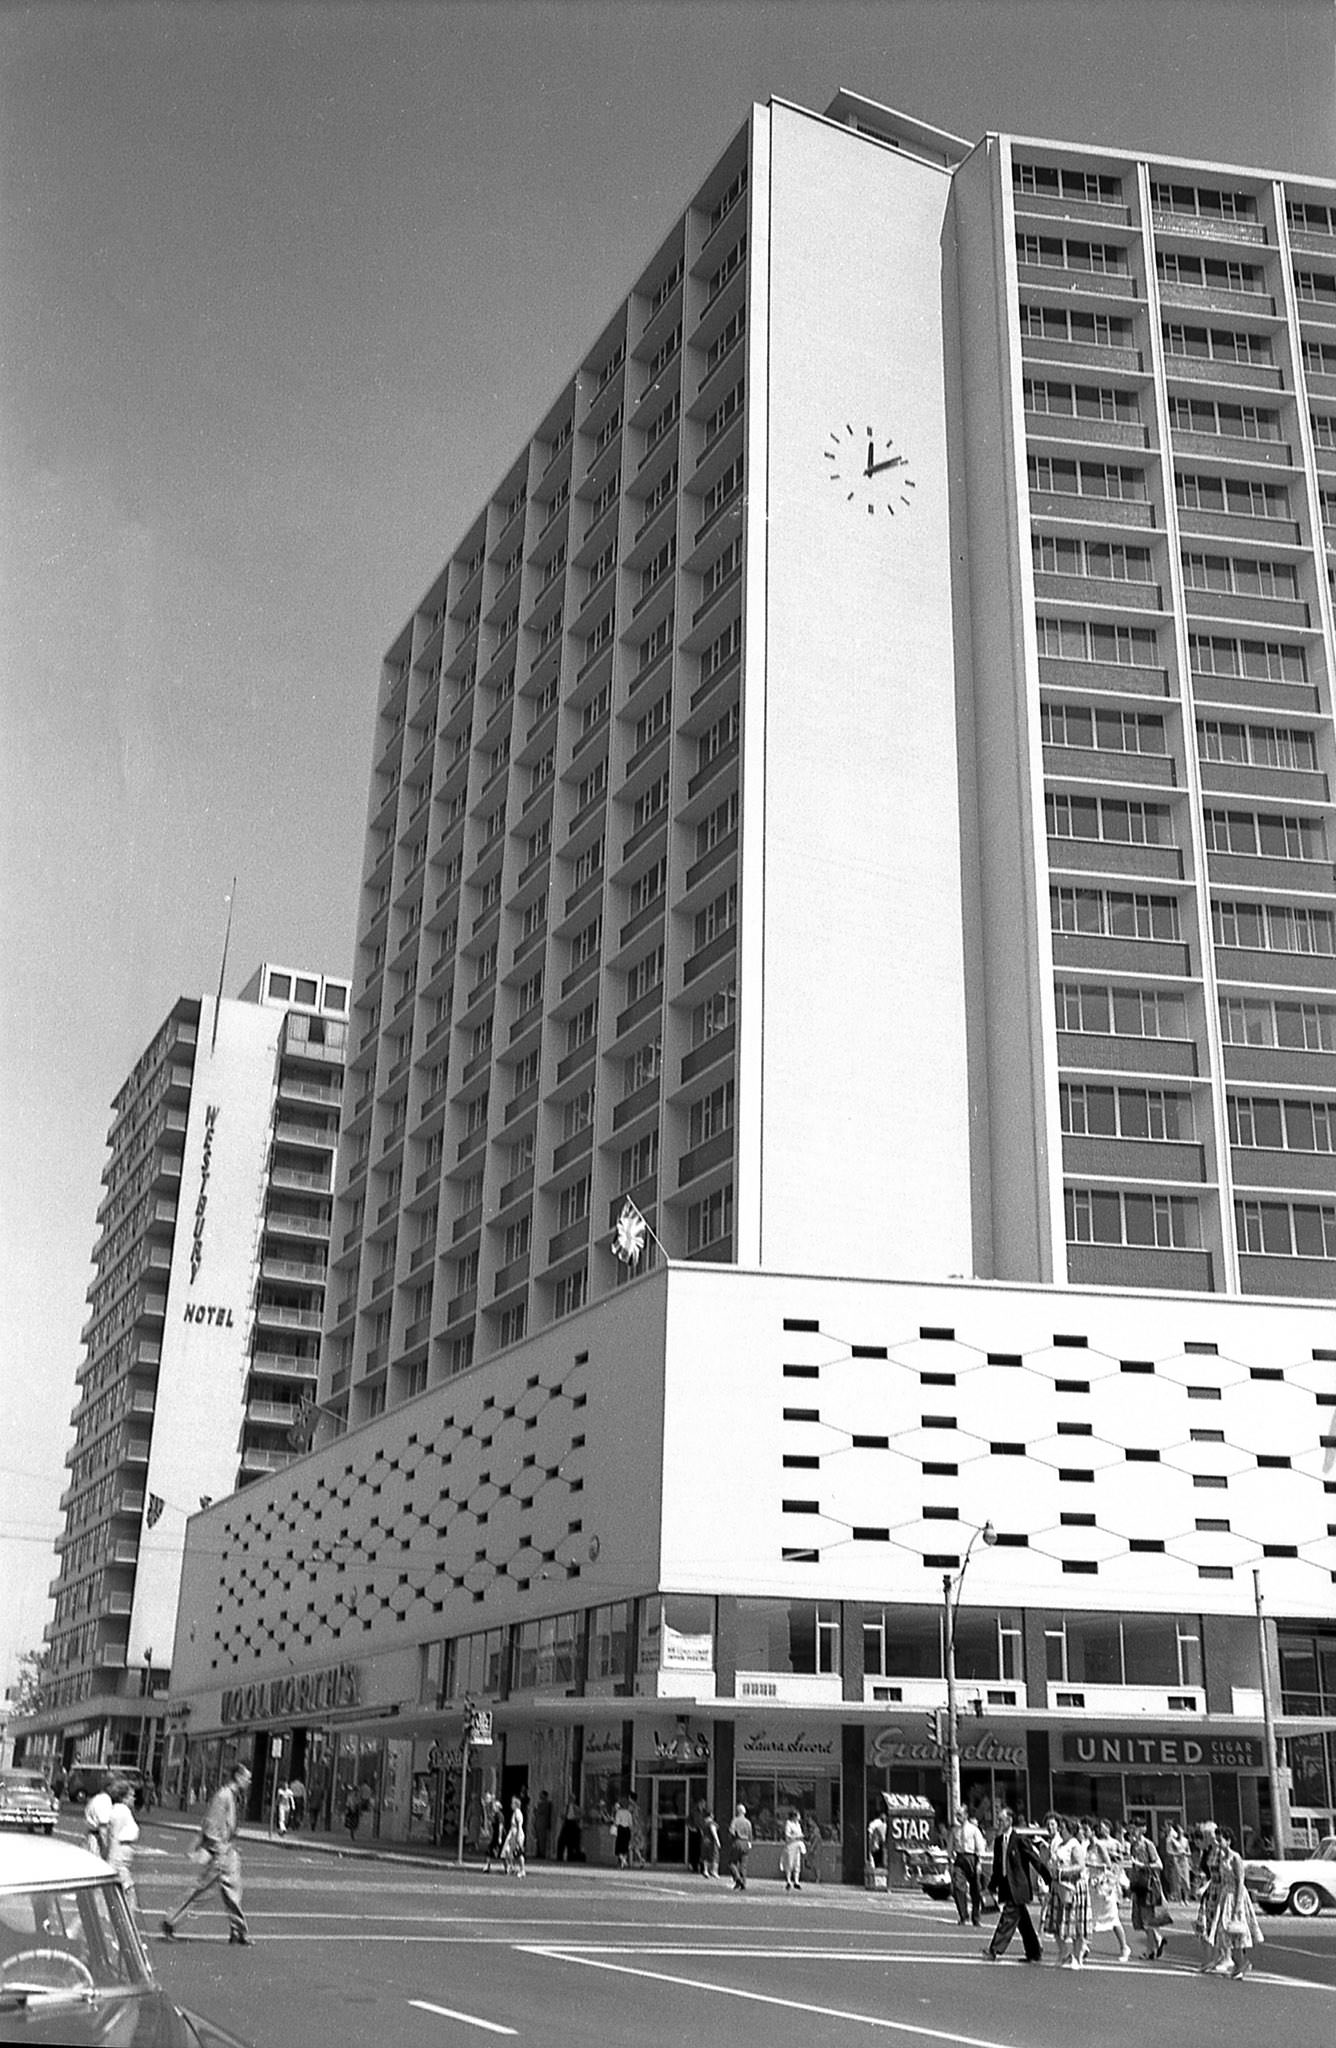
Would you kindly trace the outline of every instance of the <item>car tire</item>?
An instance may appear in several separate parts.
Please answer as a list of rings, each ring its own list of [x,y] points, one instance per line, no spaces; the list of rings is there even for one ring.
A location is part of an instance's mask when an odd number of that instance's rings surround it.
[[[1322,1904],[1322,1896],[1315,1885],[1307,1883],[1301,1883],[1293,1886],[1290,1892],[1288,1902],[1290,1910],[1298,1917],[1307,1919],[1316,1916]]]

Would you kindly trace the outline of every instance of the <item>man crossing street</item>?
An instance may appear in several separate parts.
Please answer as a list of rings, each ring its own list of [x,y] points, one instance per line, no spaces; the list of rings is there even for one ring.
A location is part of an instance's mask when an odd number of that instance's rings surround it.
[[[176,1940],[176,1923],[216,1884],[219,1889],[229,1921],[229,1943],[239,1945],[253,1944],[242,1906],[242,1885],[240,1861],[236,1841],[245,1799],[251,1783],[251,1773],[244,1764],[236,1763],[208,1806],[202,1825],[195,1856],[201,1867],[199,1879],[178,1908],[161,1922],[162,1935],[169,1940]]]

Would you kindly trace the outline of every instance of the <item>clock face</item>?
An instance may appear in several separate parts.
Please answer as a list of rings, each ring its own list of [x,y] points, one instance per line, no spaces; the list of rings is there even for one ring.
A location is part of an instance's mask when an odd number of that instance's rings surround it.
[[[865,510],[867,515],[888,514],[893,517],[913,505],[916,486],[907,455],[897,450],[893,436],[879,436],[871,426],[857,427],[847,421],[829,433],[828,444],[823,451],[828,479],[840,489],[846,502]]]

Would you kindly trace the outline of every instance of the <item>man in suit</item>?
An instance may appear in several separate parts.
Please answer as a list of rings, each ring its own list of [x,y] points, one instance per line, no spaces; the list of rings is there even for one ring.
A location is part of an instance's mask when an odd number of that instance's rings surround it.
[[[1047,1867],[1028,1839],[1015,1829],[1013,1812],[1005,1807],[999,1810],[999,1829],[994,1843],[991,1887],[999,1903],[999,1920],[991,1941],[984,1953],[992,1960],[1001,1957],[1019,1926],[1026,1962],[1042,1961],[1041,1945],[1028,1910],[1034,1896],[1033,1875],[1048,1879]]]

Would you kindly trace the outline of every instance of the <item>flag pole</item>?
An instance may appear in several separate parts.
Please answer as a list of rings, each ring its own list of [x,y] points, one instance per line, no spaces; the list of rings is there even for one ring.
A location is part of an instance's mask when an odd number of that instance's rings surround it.
[[[219,978],[210,1048],[211,1058],[215,1049],[229,943],[237,878],[234,874],[228,900],[228,910],[220,966]]]

